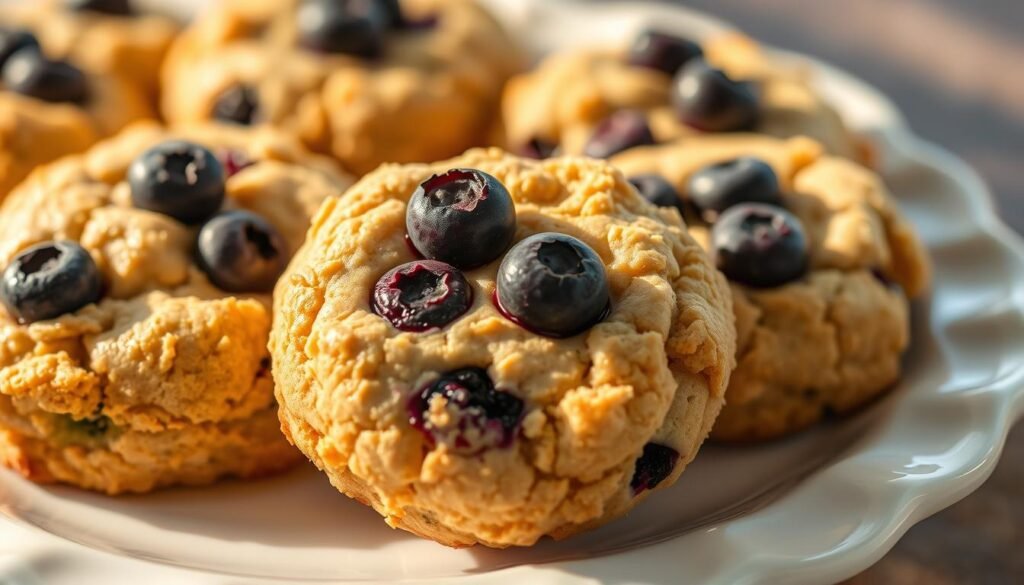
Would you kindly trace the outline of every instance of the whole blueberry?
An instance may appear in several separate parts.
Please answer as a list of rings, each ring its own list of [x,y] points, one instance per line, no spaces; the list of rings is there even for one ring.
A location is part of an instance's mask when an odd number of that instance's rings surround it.
[[[630,483],[634,496],[644,491],[653,489],[673,473],[679,458],[679,454],[675,449],[655,443],[647,443],[644,447],[641,457],[636,460],[634,474]]]
[[[632,65],[660,71],[669,75],[673,75],[686,64],[693,59],[703,57],[703,51],[700,45],[684,38],[652,30],[647,30],[638,35],[630,49],[628,56],[628,62]]]
[[[516,220],[514,204],[507,190],[495,177],[476,169],[455,169],[433,176],[422,183],[413,194],[408,205],[406,219],[407,232],[414,247],[426,258],[442,261],[464,270],[480,267],[499,257],[511,244],[515,234]]]
[[[682,214],[685,209],[684,202],[676,188],[662,176],[655,174],[642,174],[629,177],[629,181],[645,199],[656,206],[676,208]]]
[[[420,332],[444,327],[465,313],[473,302],[472,289],[461,271],[446,263],[430,260],[419,260],[404,264],[393,269],[380,278],[374,288],[371,304],[374,312],[402,331]]]
[[[705,221],[714,222],[720,214],[729,208],[741,203],[761,203],[782,206],[782,202],[778,177],[771,166],[758,158],[750,157],[742,157],[706,166],[692,175],[688,182],[687,188],[689,200],[699,211]]]
[[[198,234],[197,246],[199,265],[213,284],[224,291],[243,293],[270,292],[283,272],[289,259],[287,245],[283,237],[266,219],[250,211],[236,210],[218,214],[203,225]]]
[[[444,444],[457,453],[465,455],[477,454],[488,449],[509,447],[514,441],[523,415],[524,405],[522,400],[509,392],[497,389],[485,370],[471,367],[448,372],[423,387],[412,395],[407,404],[410,424],[424,435],[431,445]],[[430,416],[443,406],[443,417]],[[439,400],[444,400],[439,404],[434,403]]]
[[[734,206],[723,213],[712,228],[711,239],[712,250],[718,267],[730,280],[755,287],[775,287],[797,279],[805,273],[808,262],[807,240],[801,223],[795,216],[780,207],[764,204],[748,203]]]
[[[599,124],[594,131],[584,148],[584,155],[593,158],[603,159],[608,158],[622,151],[635,147],[655,144],[655,140],[647,121],[646,117],[643,112],[632,110],[621,110],[614,113]]]
[[[102,295],[103,285],[101,275],[94,261],[87,251],[78,244],[70,241],[57,241],[38,244],[20,253],[5,270],[0,288],[0,297],[8,310],[22,324],[52,319],[65,314],[72,313],[92,303],[98,302]]]
[[[582,241],[567,235],[555,233],[542,233],[527,238],[515,245],[506,256],[498,270],[496,286],[496,298],[500,310],[517,324],[542,335],[559,338],[579,334],[601,321],[606,315],[610,305],[609,287],[603,263],[598,255]]]
[[[749,84],[732,80],[722,71],[712,67],[699,58],[690,62],[679,71],[673,82],[673,103],[681,121],[694,128],[706,132],[726,132],[750,130],[756,125],[759,117],[759,100],[755,91]]]
[[[89,90],[86,78],[82,71],[64,61],[51,61],[36,50],[30,48],[17,51],[5,61],[2,71],[3,84],[6,89],[44,101],[57,103],[64,102],[80,104],[88,99]]]
[[[133,12],[130,0],[65,0],[65,5],[70,9],[80,11],[90,11],[108,15],[121,16],[127,16],[132,14]]]
[[[256,89],[248,85],[238,84],[230,87],[218,96],[214,104],[213,113],[214,119],[221,121],[244,125],[251,125],[256,119],[258,111],[258,93]]]
[[[41,50],[38,40],[31,32],[23,29],[17,29],[4,27],[0,27],[0,67],[2,67],[11,56],[20,51],[28,49],[40,52]]]
[[[298,9],[297,22],[300,43],[303,47],[318,52],[350,55],[355,57],[372,58],[379,56],[383,48],[383,36],[386,28],[393,22],[394,16],[382,0],[304,0]]]
[[[215,155],[204,147],[189,142],[173,140],[156,145],[135,159],[128,170],[128,180],[131,190],[132,201],[135,207],[165,214],[187,224],[197,224],[207,219],[220,209],[225,195],[225,173],[222,165]]]

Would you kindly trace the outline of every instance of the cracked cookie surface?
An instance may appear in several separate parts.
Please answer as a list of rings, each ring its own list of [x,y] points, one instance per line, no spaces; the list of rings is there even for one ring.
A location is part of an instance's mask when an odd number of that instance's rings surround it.
[[[251,477],[286,469],[302,457],[286,443],[277,420],[267,346],[271,317],[269,294],[231,295],[213,286],[194,258],[197,226],[186,226],[171,217],[134,207],[126,175],[129,166],[144,150],[171,139],[187,139],[203,145],[226,161],[225,207],[252,211],[272,223],[292,252],[301,245],[311,216],[324,198],[341,192],[350,182],[329,160],[309,154],[296,142],[269,129],[251,130],[210,126],[169,130],[142,123],[80,155],[44,167],[12,193],[0,210],[0,264],[6,267],[17,254],[33,245],[54,240],[77,242],[87,251],[100,272],[105,292],[100,301],[50,320],[21,324],[6,310],[0,308],[0,456],[6,464],[35,481],[58,481],[109,493],[142,492],[172,484],[204,484],[223,476]]]
[[[544,535],[567,536],[627,512],[656,485],[670,486],[696,454],[718,412],[734,361],[735,337],[729,289],[696,242],[689,238],[678,216],[648,205],[614,168],[603,162],[584,159],[523,160],[496,150],[474,150],[457,159],[431,165],[385,166],[364,178],[341,198],[328,200],[315,220],[308,240],[275,290],[275,323],[270,340],[282,420],[290,439],[322,469],[340,491],[376,509],[390,524],[454,547],[480,543],[495,547],[531,545]],[[515,241],[543,231],[572,235],[591,247],[604,263],[613,303],[608,317],[581,334],[559,340],[532,333],[505,318],[491,302],[500,258],[464,274],[474,293],[469,310],[443,328],[419,333],[400,331],[372,311],[368,302],[380,276],[415,257],[405,241],[407,201],[421,182],[453,168],[476,168],[497,178],[510,192],[518,219]],[[410,416],[410,398],[454,370],[491,380],[502,401],[523,408],[511,439],[469,452],[461,444],[425,438],[420,415]],[[422,416],[439,427],[459,411],[457,393],[450,403],[434,400]]]

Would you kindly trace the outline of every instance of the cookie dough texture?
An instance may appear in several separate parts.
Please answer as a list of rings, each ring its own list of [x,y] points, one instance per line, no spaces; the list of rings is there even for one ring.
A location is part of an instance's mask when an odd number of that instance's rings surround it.
[[[333,155],[349,170],[363,175],[384,162],[424,162],[456,155],[484,141],[488,126],[496,113],[502,85],[523,63],[515,45],[495,21],[471,0],[401,0],[405,17],[420,22],[436,20],[435,25],[388,33],[383,57],[370,61],[339,55],[320,54],[298,47],[295,17],[298,0],[225,0],[213,6],[174,44],[164,71],[163,112],[170,121],[192,122],[211,118],[219,96],[235,87],[249,87],[258,95],[258,121],[284,127],[298,134],[311,149]]]
[[[147,148],[172,137],[193,140],[217,152],[255,161],[227,180],[228,207],[246,208],[264,216],[280,230],[293,251],[300,246],[312,214],[323,199],[339,192],[349,184],[330,161],[310,155],[294,141],[268,129],[255,131],[207,126],[167,131],[142,123],[80,155],[43,167],[11,194],[0,210],[0,265],[6,266],[18,252],[39,242],[61,239],[80,242],[91,254],[103,274],[106,291],[103,301],[57,319],[21,326],[0,308],[0,459],[33,481],[62,482],[109,493],[142,492],[172,484],[205,484],[225,475],[251,477],[283,470],[302,458],[279,433],[267,345],[271,316],[269,296],[231,296],[215,288],[193,262],[194,230],[168,217],[132,207],[125,175],[130,162]]]
[[[734,332],[728,287],[675,215],[650,207],[608,163],[579,159],[528,162],[494,150],[475,150],[458,159],[432,165],[385,166],[365,178],[340,199],[329,199],[316,218],[308,240],[277,287],[271,343],[281,414],[288,436],[345,494],[373,507],[392,525],[455,547],[481,543],[495,547],[532,544],[544,535],[566,536],[625,512],[646,494],[633,498],[629,486],[636,460],[649,440],[678,450],[681,461],[662,486],[670,485],[696,453],[719,410],[733,364]],[[371,312],[368,303],[372,285],[388,270],[413,258],[404,240],[406,200],[421,181],[454,167],[477,168],[494,175],[510,190],[518,215],[517,240],[542,231],[566,232],[590,244],[605,261],[614,305],[610,317],[583,334],[563,340],[544,338],[518,327],[499,314],[491,302],[499,259],[466,275],[475,292],[470,311],[443,330],[424,333],[402,333]],[[442,373],[469,366],[485,368],[496,385],[524,400],[525,414],[514,444],[468,457],[439,442],[433,449],[410,423],[406,405],[411,394]]]
[[[731,441],[761,440],[783,436],[810,426],[830,413],[848,413],[888,390],[900,377],[902,354],[909,344],[908,299],[924,294],[929,284],[930,268],[925,249],[876,175],[854,163],[823,154],[821,146],[806,138],[783,140],[751,135],[693,137],[670,145],[632,149],[612,160],[628,175],[653,172],[663,175],[684,194],[689,176],[703,166],[741,156],[756,156],[771,164],[781,180],[785,205],[801,219],[809,238],[810,270],[803,279],[777,288],[758,289],[732,284],[739,341],[736,367],[727,394],[727,403],[712,432],[714,438]],[[706,246],[709,229],[690,217],[693,235]]]
[[[560,146],[566,154],[579,154],[599,123],[615,111],[630,109],[644,111],[657,142],[665,142],[701,133],[680,122],[671,103],[671,77],[661,72],[629,65],[625,50],[580,49],[555,54],[547,58],[533,71],[513,78],[505,89],[502,106],[502,140],[512,151],[518,151],[531,140],[538,139]],[[761,118],[755,132],[783,138],[805,135],[818,140],[833,155],[862,160],[867,154],[836,113],[815,90],[811,70],[803,65],[783,62],[765,54],[755,41],[734,33],[710,38],[702,44],[706,60],[735,79],[752,82],[761,97]]]

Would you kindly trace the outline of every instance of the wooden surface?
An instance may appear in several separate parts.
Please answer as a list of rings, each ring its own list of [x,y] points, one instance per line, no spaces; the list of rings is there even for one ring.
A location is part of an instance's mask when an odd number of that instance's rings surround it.
[[[918,134],[957,153],[982,174],[998,198],[1004,220],[1020,233],[1024,233],[1024,0],[686,0],[682,3],[723,17],[770,44],[812,54],[847,69],[881,89],[897,102]],[[915,526],[880,563],[846,584],[997,585],[1024,584],[1024,425],[1017,426],[993,476],[981,489],[953,507]]]

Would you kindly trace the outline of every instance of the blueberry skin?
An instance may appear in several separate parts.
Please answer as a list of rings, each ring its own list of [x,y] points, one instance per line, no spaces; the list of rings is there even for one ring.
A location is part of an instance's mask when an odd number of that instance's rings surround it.
[[[198,264],[215,286],[227,292],[244,293],[270,292],[285,269],[290,257],[285,240],[275,228],[261,216],[248,211],[238,210],[220,213],[200,228],[197,242]]]
[[[694,173],[688,181],[687,194],[690,201],[698,210],[705,221],[714,222],[722,212],[740,203],[761,203],[783,207],[779,180],[772,167],[762,160],[752,157],[741,157],[735,159],[707,166]]]
[[[466,313],[472,303],[473,291],[462,272],[450,265],[432,260],[420,260],[401,265],[393,269],[380,278],[375,286],[371,300],[372,311],[386,320],[400,331],[419,332],[442,328]]]
[[[634,496],[644,491],[653,489],[673,473],[679,458],[679,454],[675,449],[655,443],[647,443],[644,447],[641,457],[635,462],[635,470],[630,485]]]
[[[652,69],[669,75],[673,75],[691,60],[703,57],[703,51],[700,45],[684,38],[652,30],[647,30],[638,35],[629,51],[628,61],[630,65]]]
[[[385,30],[394,20],[394,13],[380,0],[304,0],[298,10],[297,16],[300,44],[307,49],[323,53],[344,54],[368,59],[380,56],[383,50],[383,37]]]
[[[17,51],[7,59],[2,68],[3,85],[7,89],[26,96],[53,103],[67,103],[82,104],[89,98],[89,89],[86,77],[82,71],[64,61],[51,61],[36,50],[30,48]]]
[[[545,336],[559,338],[569,337],[583,332],[604,319],[610,306],[610,295],[606,272],[600,257],[588,246],[578,239],[559,233],[542,233],[527,238],[515,245],[506,256],[498,270],[496,286],[496,299],[500,310],[513,321],[527,329]]]
[[[506,188],[493,176],[475,169],[453,169],[443,174],[433,176],[422,183],[413,194],[407,207],[406,226],[410,241],[417,251],[425,258],[442,261],[464,270],[480,267],[498,258],[511,244],[515,235],[516,223],[515,206]]]
[[[103,281],[98,268],[89,253],[77,243],[69,241],[58,241],[38,244],[20,253],[5,270],[0,288],[0,298],[7,309],[22,324],[52,319],[73,312],[100,300],[103,290]]]
[[[801,222],[793,215],[780,207],[764,204],[748,203],[734,206],[721,215],[711,232],[712,252],[718,267],[730,280],[753,287],[776,287],[798,279],[806,272],[808,261],[808,244]]]
[[[234,85],[222,93],[217,99],[214,105],[213,114],[214,119],[221,121],[243,125],[251,125],[257,118],[259,101],[257,89],[247,85]]]
[[[693,60],[680,70],[673,81],[672,96],[674,106],[681,121],[694,128],[706,132],[727,132],[751,130],[757,124],[759,117],[759,98],[750,84],[734,81],[720,70],[712,67],[702,60]]]
[[[618,153],[631,148],[655,144],[656,142],[643,112],[632,110],[621,110],[614,113],[599,124],[584,148],[583,154],[588,157],[600,159],[606,159]]]
[[[79,11],[87,11],[116,16],[128,16],[133,14],[133,11],[130,0],[65,0],[65,6],[69,9]]]
[[[216,156],[204,147],[186,141],[167,141],[151,148],[135,159],[128,170],[128,180],[131,190],[132,201],[135,207],[167,215],[189,225],[197,224],[207,219],[219,210],[224,200],[226,175],[223,166]]]
[[[16,29],[4,27],[0,27],[0,67],[2,67],[10,57],[21,50],[30,49],[41,53],[41,48],[37,38],[29,31],[22,29]]]
[[[629,177],[628,180],[647,201],[659,207],[676,208],[682,215],[685,211],[685,203],[676,188],[663,177],[656,174],[642,174]]]

